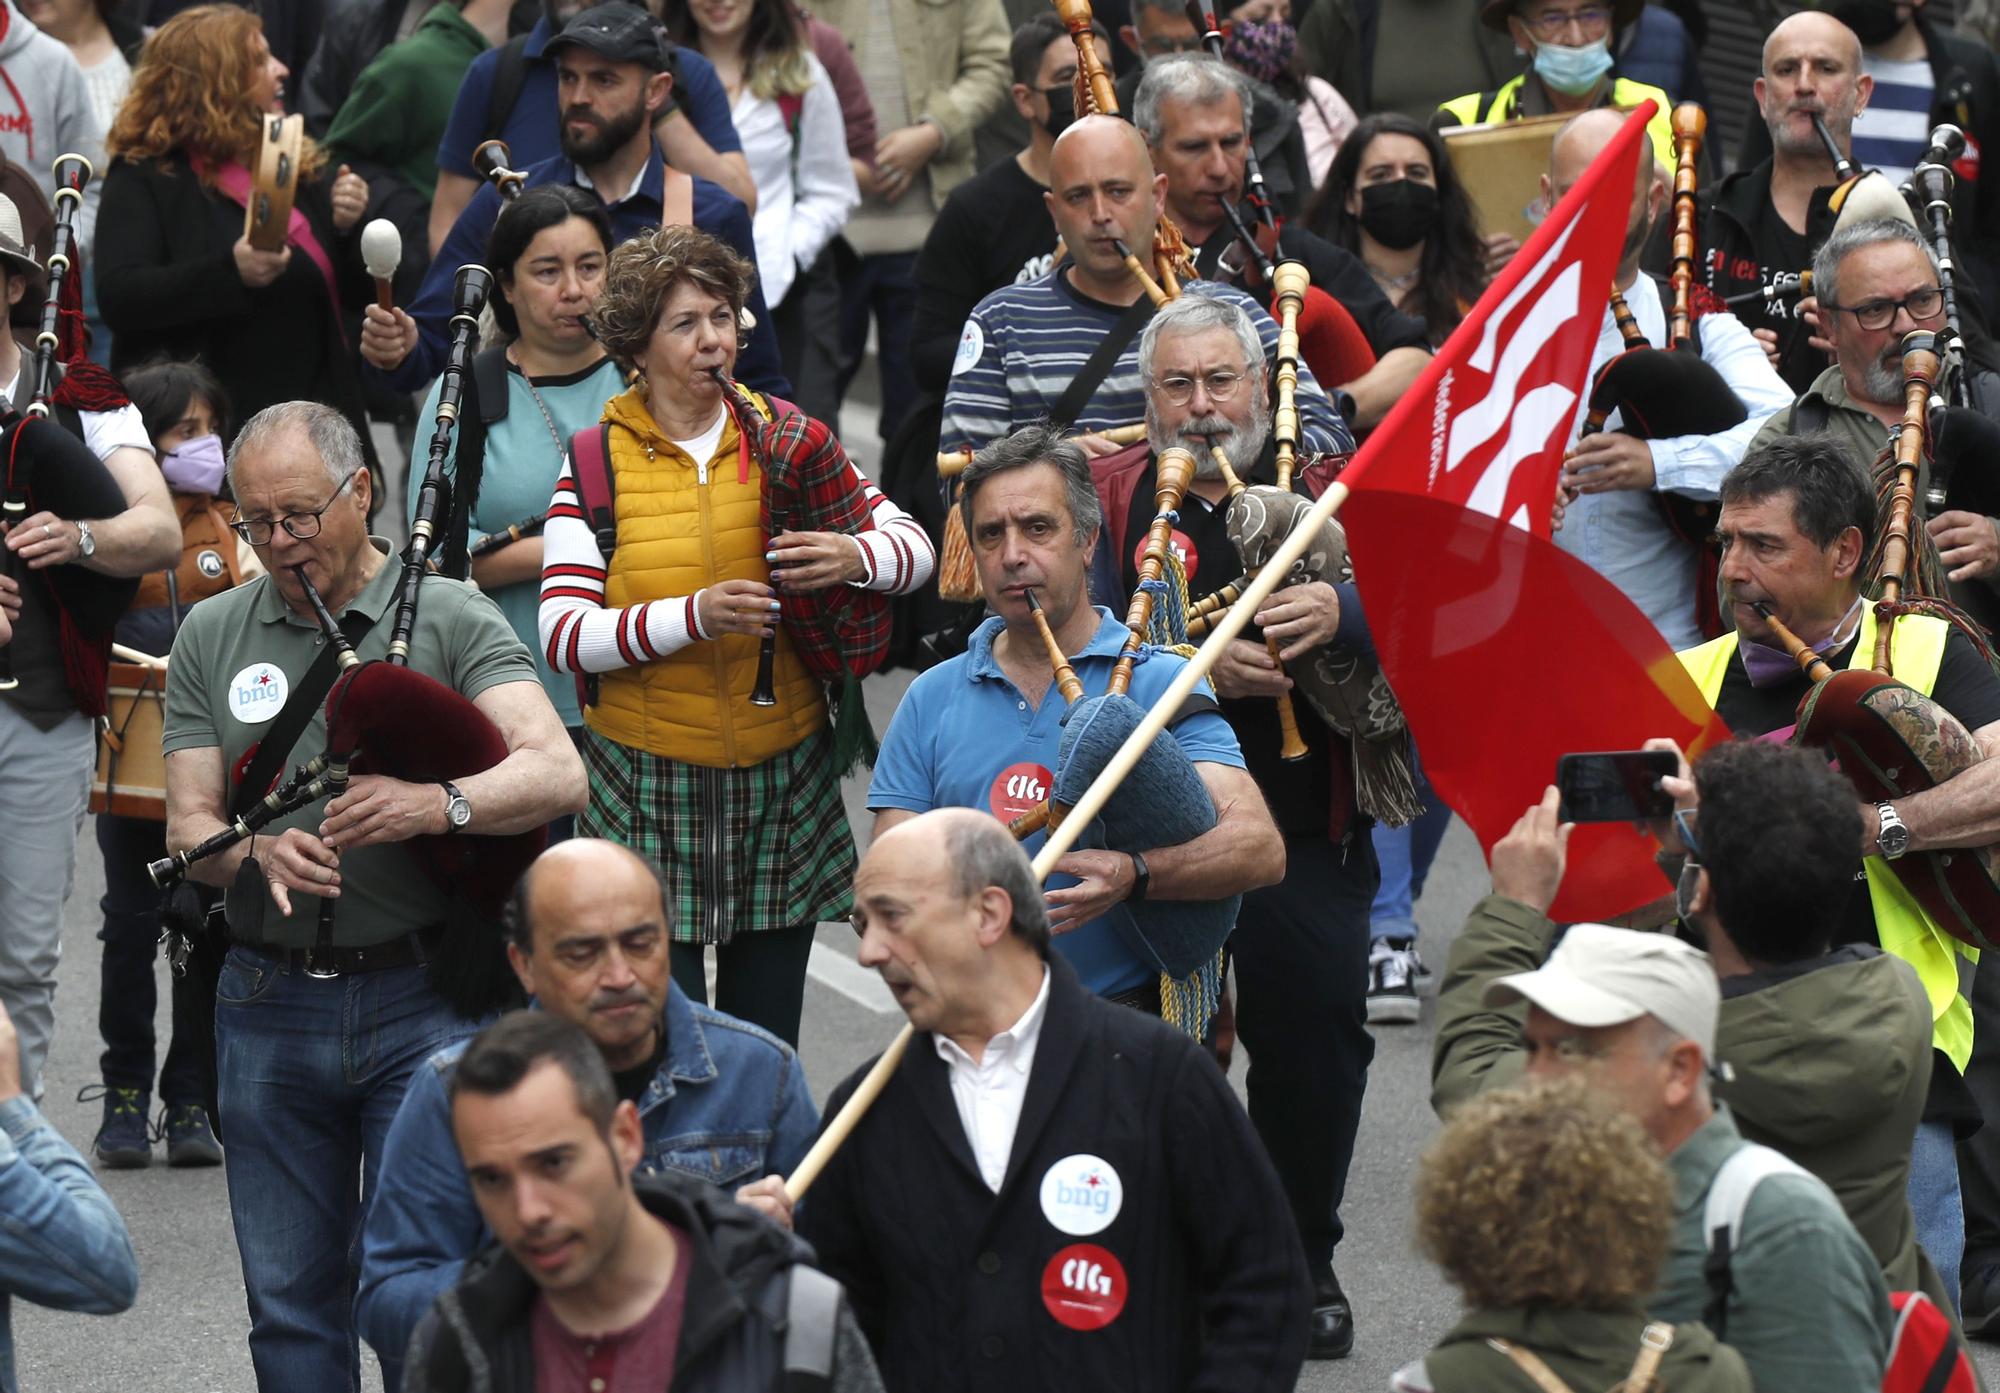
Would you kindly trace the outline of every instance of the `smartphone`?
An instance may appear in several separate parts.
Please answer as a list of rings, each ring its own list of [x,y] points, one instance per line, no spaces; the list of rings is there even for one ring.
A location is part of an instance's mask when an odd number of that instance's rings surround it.
[[[1673,811],[1673,797],[1663,788],[1662,779],[1678,773],[1678,761],[1673,751],[1630,751],[1566,754],[1559,759],[1556,781],[1561,798],[1561,820],[1579,823],[1610,822],[1639,822],[1670,817]]]

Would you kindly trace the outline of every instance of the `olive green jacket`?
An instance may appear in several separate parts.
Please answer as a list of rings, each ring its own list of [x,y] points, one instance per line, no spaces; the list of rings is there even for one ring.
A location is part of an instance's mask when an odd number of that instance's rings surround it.
[[[1498,1338],[1531,1352],[1576,1393],[1596,1393],[1618,1385],[1632,1370],[1649,1317],[1637,1310],[1597,1311],[1533,1308],[1470,1311],[1424,1359],[1398,1373],[1392,1382],[1393,1393],[1539,1393],[1538,1385],[1505,1354],[1486,1343]],[[1697,1322],[1674,1327],[1674,1338],[1659,1369],[1659,1386],[1667,1393],[1752,1393],[1752,1381],[1741,1356]]]

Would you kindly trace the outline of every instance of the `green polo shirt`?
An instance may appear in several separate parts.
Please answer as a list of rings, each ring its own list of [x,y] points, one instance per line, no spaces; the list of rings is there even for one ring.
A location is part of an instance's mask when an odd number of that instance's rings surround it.
[[[266,576],[193,607],[177,636],[170,659],[163,741],[165,752],[218,747],[233,779],[245,754],[269,728],[288,695],[322,653],[326,640],[316,623],[293,612]],[[491,600],[469,584],[433,575],[424,578],[409,664],[469,698],[507,682],[538,683],[532,659]],[[443,923],[447,906],[444,894],[403,844],[356,849],[343,855],[343,883],[333,938],[342,947],[378,943]],[[386,657],[394,616],[391,605],[402,568],[387,539],[372,537],[386,563],[339,617],[362,613],[377,621],[356,649],[363,660]],[[318,900],[295,893],[290,920],[265,899],[261,941],[284,946],[308,946],[316,937]],[[285,762],[287,773],[326,746],[323,703]],[[271,824],[272,832],[294,827],[316,832],[325,815],[323,799]],[[232,932],[250,938],[240,923]]]
[[[1799,400],[1817,399],[1825,414],[1825,428],[1847,445],[1857,464],[1870,470],[1888,440],[1888,428],[1850,395],[1838,364],[1823,370]],[[1794,434],[1793,419],[1800,406],[1797,402],[1773,414],[1755,434],[1748,449],[1755,450],[1779,438]],[[1924,464],[1918,488],[1920,498],[1928,485],[1928,462]]]

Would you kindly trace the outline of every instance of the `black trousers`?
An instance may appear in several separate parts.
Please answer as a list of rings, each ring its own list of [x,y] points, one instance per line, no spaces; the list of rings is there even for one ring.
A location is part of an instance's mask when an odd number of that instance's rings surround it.
[[[1320,837],[1287,837],[1287,872],[1280,884],[1248,893],[1230,942],[1237,988],[1237,1032],[1248,1056],[1248,1112],[1286,1189],[1310,1268],[1316,1275],[1328,1266],[1344,1230],[1338,1214],[1355,1145],[1374,1042],[1366,1023],[1371,904],[1380,878],[1371,839],[1364,830],[1337,846]]]
[[[800,1030],[805,974],[817,925],[807,924],[783,929],[738,933],[730,942],[717,946],[716,1001],[709,1003],[704,967],[703,945],[675,942],[670,953],[672,977],[690,999],[755,1025],[774,1034],[796,1049]]]
[[[146,877],[146,864],[165,855],[164,822],[106,815],[96,817],[96,836],[103,856],[106,890],[100,904],[103,915],[99,1028],[105,1047],[101,1056],[101,1073],[106,1086],[153,1090],[156,1053],[154,1022],[157,1000],[155,963],[160,954],[159,893]],[[200,1062],[191,1043],[199,1038],[198,1024],[192,1020],[192,998],[185,977],[170,974],[173,1032],[159,1077],[159,1097],[169,1104],[203,1102],[205,1094]]]
[[[843,289],[831,246],[810,266],[799,271],[784,300],[770,310],[785,372],[793,387],[792,401],[809,416],[837,427],[841,398]]]

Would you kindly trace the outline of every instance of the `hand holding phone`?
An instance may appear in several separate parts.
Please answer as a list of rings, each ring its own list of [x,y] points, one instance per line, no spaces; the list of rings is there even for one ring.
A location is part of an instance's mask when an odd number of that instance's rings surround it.
[[[1648,822],[1670,818],[1675,800],[1662,781],[1680,773],[1680,758],[1674,750],[1633,750],[1567,754],[1559,759],[1556,784],[1561,798],[1561,820],[1568,822]]]

